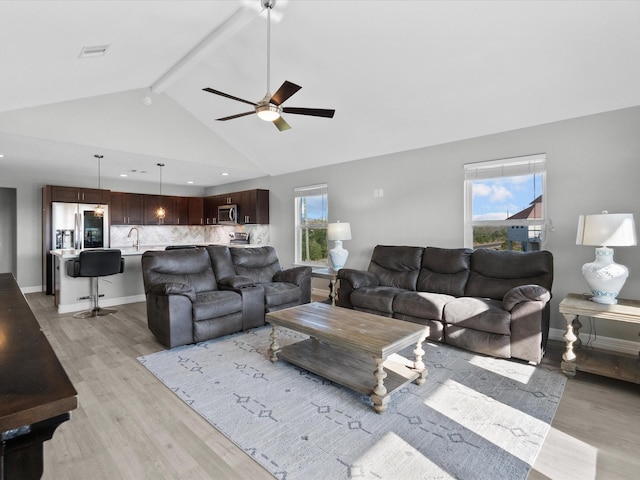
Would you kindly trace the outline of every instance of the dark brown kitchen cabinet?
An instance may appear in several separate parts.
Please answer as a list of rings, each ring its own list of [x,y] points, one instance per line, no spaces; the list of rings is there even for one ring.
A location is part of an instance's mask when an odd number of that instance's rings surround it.
[[[144,199],[145,195],[139,194],[124,193],[118,192],[111,192],[109,203],[109,217],[111,225],[143,225]]]
[[[144,195],[144,225],[175,225],[177,217],[176,214],[176,197],[155,195]],[[161,219],[157,217],[157,209],[163,207],[165,211],[165,217]]]
[[[218,199],[218,205],[229,205],[238,204],[242,201],[243,193],[245,192],[235,192],[219,195],[217,195]]]
[[[79,203],[98,203],[109,204],[110,190],[93,189],[60,186],[51,186],[51,201],[56,202]]]
[[[204,206],[204,199],[201,197],[188,197],[188,211],[189,225],[205,225]]]
[[[174,197],[176,206],[176,212],[175,225],[190,225],[189,214],[189,197]]]
[[[256,189],[242,192],[241,191],[238,197],[238,206],[239,214],[238,223],[245,224],[269,224],[269,190]]]
[[[209,196],[204,198],[204,215],[205,219],[204,224],[207,225],[215,225],[217,222],[217,208],[220,204],[220,196]]]

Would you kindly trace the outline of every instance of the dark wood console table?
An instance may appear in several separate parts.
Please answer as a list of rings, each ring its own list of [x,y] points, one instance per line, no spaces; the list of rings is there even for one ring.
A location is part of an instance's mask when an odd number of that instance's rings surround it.
[[[77,393],[40,327],[12,275],[4,272],[0,277],[0,480],[29,480],[41,478],[43,471],[43,443],[52,438],[55,429],[63,422],[70,418],[70,412],[77,407]]]

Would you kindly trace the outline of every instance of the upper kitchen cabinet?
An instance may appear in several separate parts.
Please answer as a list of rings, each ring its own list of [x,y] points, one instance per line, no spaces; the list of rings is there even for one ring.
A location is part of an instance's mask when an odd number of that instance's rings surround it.
[[[56,202],[79,203],[97,203],[108,204],[110,197],[110,190],[93,189],[59,186],[51,186],[51,201]]]
[[[111,192],[109,204],[109,216],[111,225],[143,225],[144,200],[145,195],[138,194],[115,192]]]
[[[205,225],[204,204],[204,199],[201,197],[188,197],[188,211],[189,225]]]
[[[203,201],[204,203],[203,207],[204,211],[204,225],[215,225],[217,222],[217,208],[221,201],[221,196],[217,195],[213,196],[204,197]]]
[[[189,215],[189,197],[174,197],[175,200],[176,210],[175,224],[178,225],[186,225],[185,226],[190,224]]]
[[[144,195],[144,224],[149,225],[175,225],[177,220],[176,201],[176,197],[155,195]],[[161,206],[165,211],[165,218],[157,218],[157,211]]]
[[[241,192],[237,203],[239,212],[239,223],[248,224],[269,224],[269,190],[255,189],[257,190],[252,190]]]
[[[242,200],[244,192],[233,192],[235,193],[230,193],[219,195],[217,196],[218,200],[218,205],[229,205],[240,204]]]

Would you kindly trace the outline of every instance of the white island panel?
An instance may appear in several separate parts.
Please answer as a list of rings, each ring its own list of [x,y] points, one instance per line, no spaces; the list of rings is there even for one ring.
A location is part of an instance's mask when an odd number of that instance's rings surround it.
[[[121,249],[125,261],[123,273],[103,277],[99,277],[99,293],[104,296],[99,299],[99,306],[106,307],[144,301],[145,297],[142,275],[141,262],[141,255],[148,250],[161,250],[165,247],[141,248],[138,250],[131,248],[125,248]],[[55,263],[55,303],[60,314],[92,309],[93,305],[90,299],[82,300],[79,298],[91,295],[91,278],[75,278],[66,274],[66,262],[77,259],[81,250],[52,250]]]

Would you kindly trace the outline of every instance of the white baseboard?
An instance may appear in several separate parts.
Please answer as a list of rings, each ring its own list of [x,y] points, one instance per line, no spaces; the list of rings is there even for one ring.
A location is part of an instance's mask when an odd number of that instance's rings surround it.
[[[22,286],[21,290],[23,294],[44,292],[43,287],[44,286],[40,285],[39,286],[23,287]]]
[[[627,340],[609,337],[606,337],[599,335],[595,338],[592,334],[591,342],[588,344],[594,348],[633,355],[637,355],[640,350],[640,342],[631,341]],[[567,332],[564,330],[551,328],[549,332],[549,338],[556,341],[565,342],[563,335]],[[583,346],[586,345],[589,340],[589,333],[580,331],[579,336]]]
[[[146,297],[143,293],[138,295],[107,299],[102,299],[98,302],[100,307],[111,307],[131,303],[142,302],[146,301]],[[91,300],[79,302],[71,304],[58,305],[58,313],[63,314],[91,309],[92,305]]]

